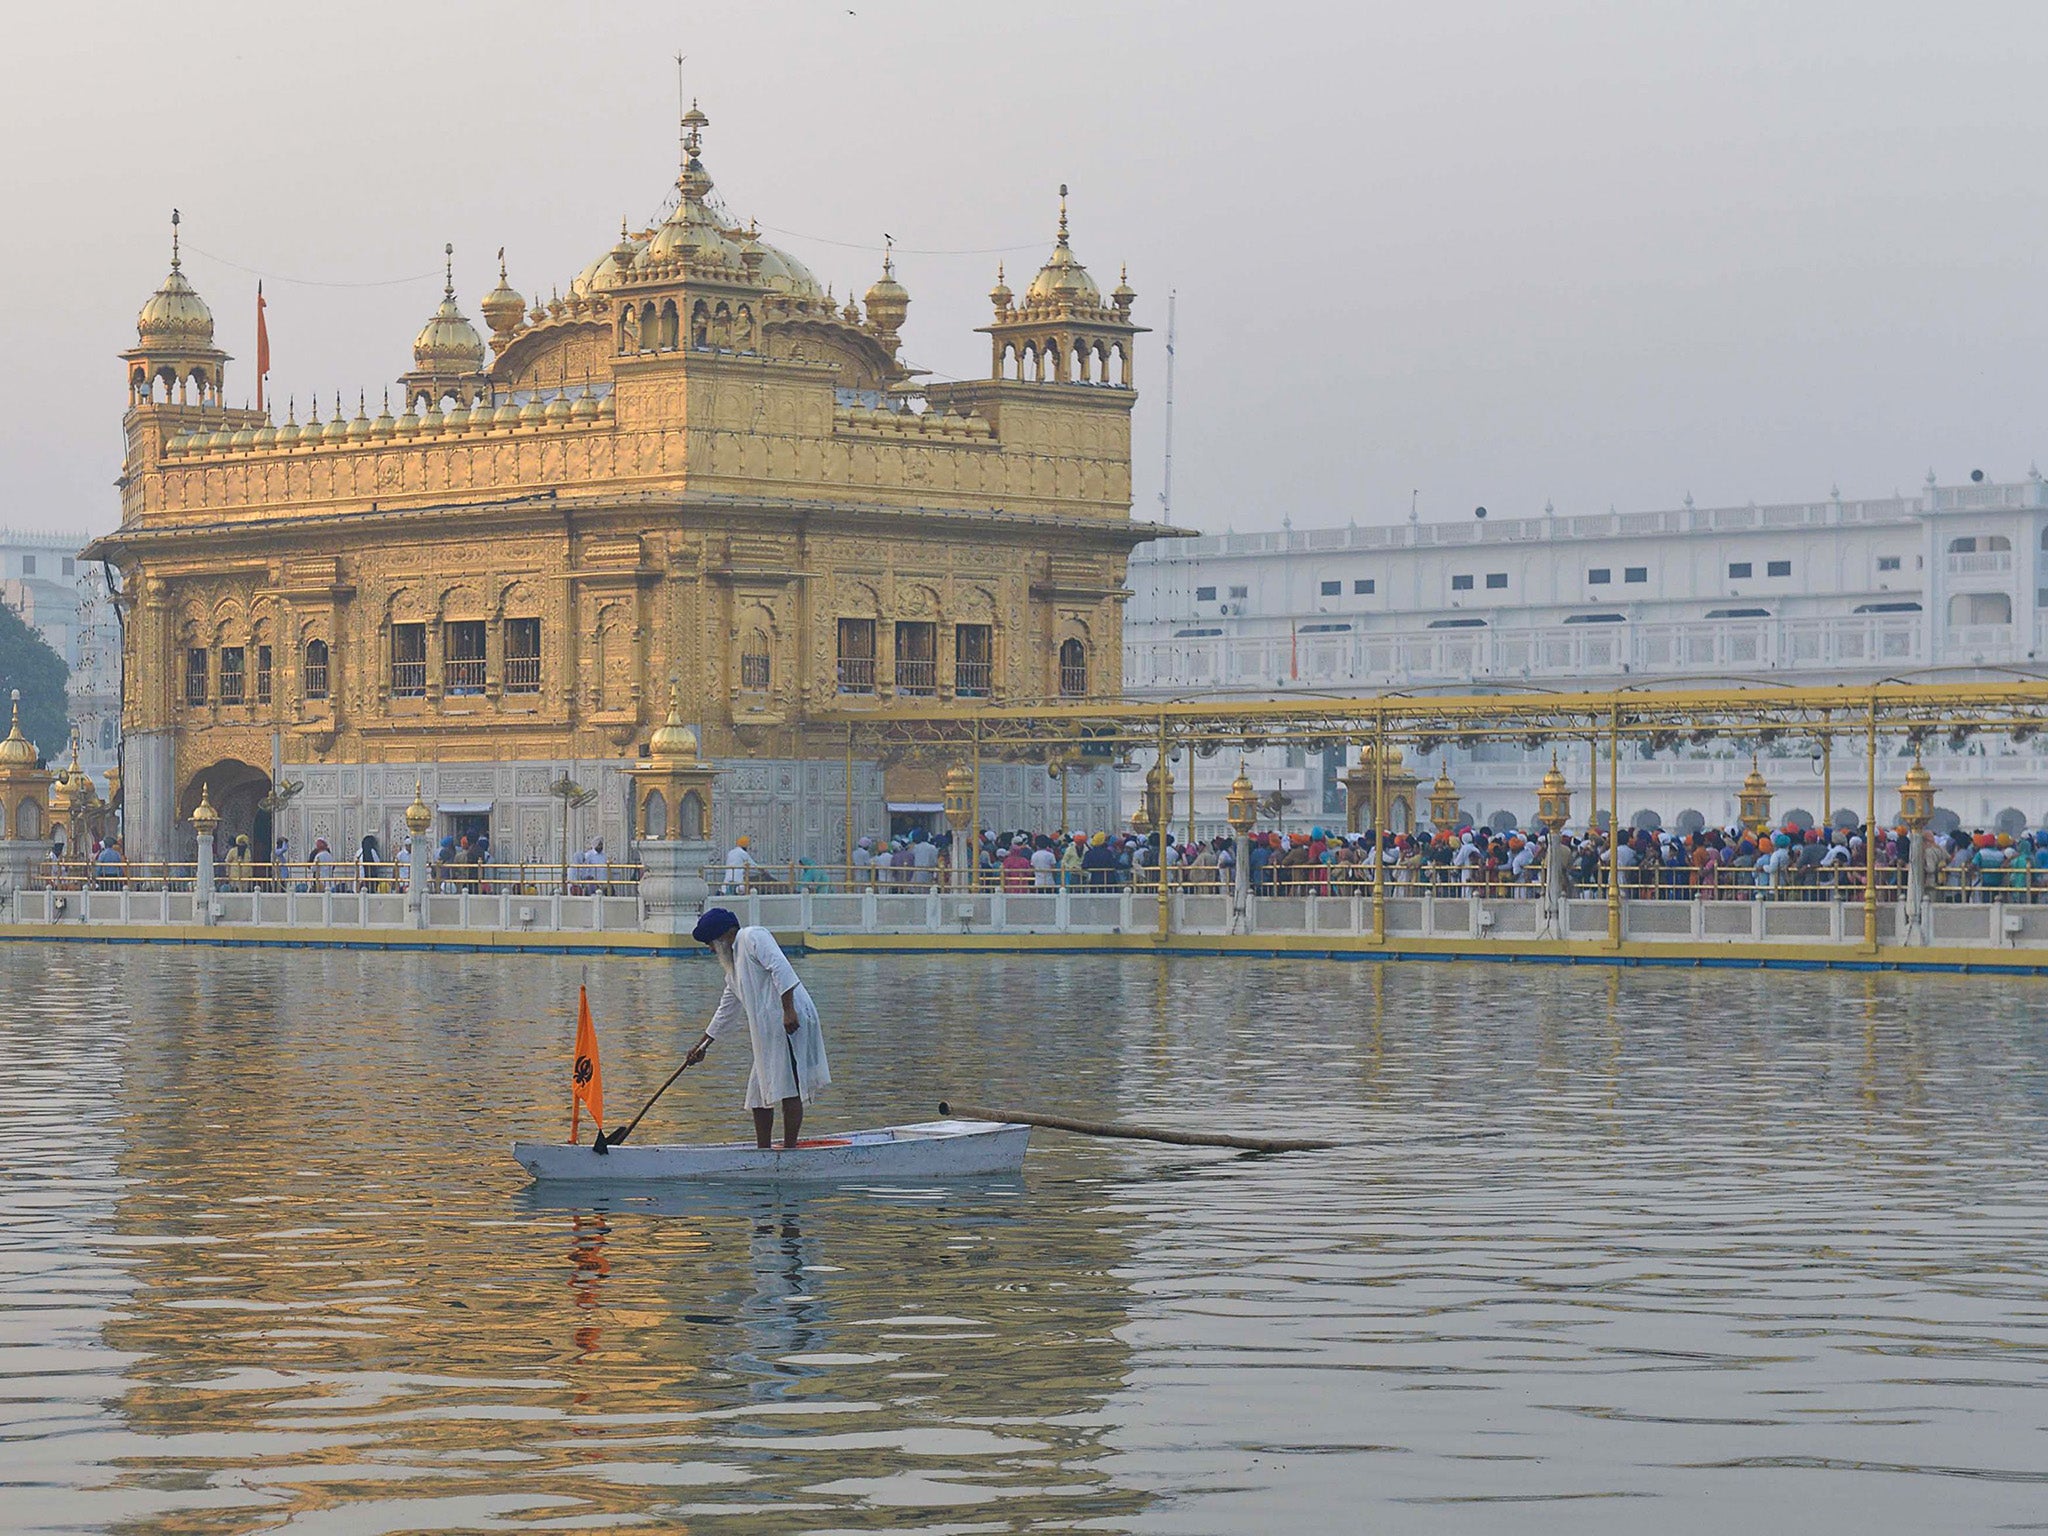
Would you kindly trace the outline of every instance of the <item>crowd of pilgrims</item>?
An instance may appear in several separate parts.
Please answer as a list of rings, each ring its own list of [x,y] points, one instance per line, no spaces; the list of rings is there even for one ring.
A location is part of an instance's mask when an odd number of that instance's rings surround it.
[[[1635,829],[1611,853],[1605,832],[1564,833],[1562,879],[1566,894],[1603,895],[1617,860],[1622,894],[1645,899],[1859,899],[1873,864],[1881,900],[1905,889],[1910,844],[1903,828],[1879,828],[1873,858],[1862,827],[1827,830],[1787,825],[1771,831],[1735,826],[1689,832]],[[1377,852],[1387,895],[1474,894],[1511,898],[1541,894],[1550,835],[1542,829],[1498,831],[1475,827],[1408,834],[1343,833],[1313,826],[1301,832],[1255,831],[1246,843],[1249,889],[1259,896],[1346,896],[1371,892]],[[1049,889],[1140,890],[1159,883],[1161,838],[1132,832],[1019,832],[982,834],[978,884],[1011,892]],[[1955,832],[1922,837],[1918,855],[1927,892],[1942,899],[2033,899],[2035,890],[2048,896],[2048,833]],[[951,835],[916,832],[893,839],[861,838],[846,871],[834,871],[805,856],[790,868],[787,881],[766,866],[728,862],[725,888],[730,892],[789,888],[922,889],[949,879],[954,850]],[[1163,839],[1167,884],[1193,893],[1233,891],[1236,885],[1237,844],[1231,837],[1179,840]]]
[[[1644,899],[1859,899],[1873,866],[1881,900],[1905,890],[1910,844],[1903,828],[1879,828],[1873,858],[1863,827],[1826,830],[1787,825],[1774,830],[1707,828],[1688,833],[1636,828],[1611,854],[1605,832],[1563,833],[1564,894],[1604,895],[1617,860],[1622,894]],[[1259,896],[1347,896],[1372,892],[1378,854],[1386,895],[1469,894],[1514,898],[1541,894],[1548,848],[1545,830],[1466,828],[1376,836],[1311,827],[1302,832],[1254,831],[1246,844],[1249,890]],[[982,833],[977,884],[1010,892],[1067,888],[1103,891],[1154,888],[1160,881],[1161,837],[1130,832],[1036,833]],[[711,878],[724,895],[785,890],[921,890],[951,882],[956,840],[918,830],[899,837],[858,839],[849,867],[836,870],[805,856],[781,868],[759,863],[741,836]],[[2048,830],[2015,834],[1957,830],[1924,836],[1918,850],[1925,890],[1938,900],[2048,900]],[[217,856],[216,881],[226,890],[403,891],[410,885],[411,839],[388,855],[367,835],[352,857],[338,857],[323,838],[301,859],[283,837],[261,863],[242,834]],[[500,863],[485,838],[444,837],[429,855],[429,888],[442,892],[490,893],[527,887],[539,871]],[[1167,884],[1197,894],[1235,891],[1237,847],[1230,836],[1177,841],[1170,833],[1162,842]],[[46,874],[51,887],[124,885],[130,873],[117,839],[94,843],[79,861],[54,844]],[[630,890],[636,871],[609,859],[601,838],[546,878],[579,895]]]

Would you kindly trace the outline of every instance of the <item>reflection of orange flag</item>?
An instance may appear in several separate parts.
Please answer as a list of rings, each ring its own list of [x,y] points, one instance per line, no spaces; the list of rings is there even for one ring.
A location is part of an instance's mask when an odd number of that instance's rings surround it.
[[[602,1131],[603,1093],[598,1043],[588,1003],[587,990],[579,987],[579,1008],[572,1069],[572,1144],[580,1139],[580,1111],[587,1105],[593,1118],[594,1128]]]

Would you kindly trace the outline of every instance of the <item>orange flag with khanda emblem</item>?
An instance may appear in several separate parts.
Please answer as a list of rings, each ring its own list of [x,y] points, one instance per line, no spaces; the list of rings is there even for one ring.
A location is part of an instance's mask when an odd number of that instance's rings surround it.
[[[596,1130],[602,1132],[603,1092],[598,1043],[585,989],[579,986],[579,1007],[572,1065],[572,1113],[571,1144],[580,1140],[580,1114],[584,1107],[588,1106]]]

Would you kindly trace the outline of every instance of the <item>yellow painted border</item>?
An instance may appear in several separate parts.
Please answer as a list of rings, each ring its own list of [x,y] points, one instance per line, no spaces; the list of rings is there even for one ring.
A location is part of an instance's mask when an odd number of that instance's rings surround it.
[[[1163,940],[1150,933],[810,933],[785,929],[776,935],[785,946],[811,954],[1144,954],[1357,960],[1397,960],[1746,969],[1769,968],[1969,972],[2048,975],[2048,947],[2026,948],[1886,946],[1876,952],[1854,943],[1723,942],[1710,944],[1628,942],[1617,948],[1598,942],[1443,938],[1382,940],[1337,934],[1170,935]],[[73,922],[0,926],[0,941],[419,951],[584,954],[677,958],[704,952],[687,934],[607,933],[506,930],[398,930],[345,927],[268,928]]]

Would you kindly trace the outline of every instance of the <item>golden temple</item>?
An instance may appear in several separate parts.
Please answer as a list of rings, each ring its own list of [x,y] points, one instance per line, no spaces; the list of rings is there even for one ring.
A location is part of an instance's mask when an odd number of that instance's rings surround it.
[[[128,352],[121,526],[87,551],[118,568],[125,616],[124,787],[129,858],[190,856],[189,812],[209,784],[224,836],[289,831],[301,851],[322,836],[345,858],[365,832],[392,848],[422,771],[441,835],[486,829],[502,855],[545,860],[628,830],[628,768],[661,720],[674,683],[706,757],[723,768],[715,837],[753,833],[760,858],[844,858],[845,802],[866,834],[937,809],[932,767],[849,760],[844,729],[818,718],[875,706],[1115,695],[1121,684],[1120,626],[1127,552],[1159,530],[1131,519],[1134,293],[1123,280],[1106,296],[1071,248],[1063,187],[1054,249],[1020,296],[999,275],[991,297],[989,377],[940,383],[901,355],[910,299],[888,254],[862,301],[839,301],[804,264],[725,211],[703,162],[704,113],[684,114],[682,167],[664,217],[618,238],[553,297],[528,300],[501,275],[479,306],[489,339],[464,315],[450,274],[391,404],[273,415],[223,405],[227,357],[173,242],[170,274],[143,308]],[[984,800],[996,822],[1043,819],[1046,778],[992,764]],[[1115,789],[1101,769],[1066,786],[1107,825]],[[597,791],[575,828],[559,831],[564,777]]]

